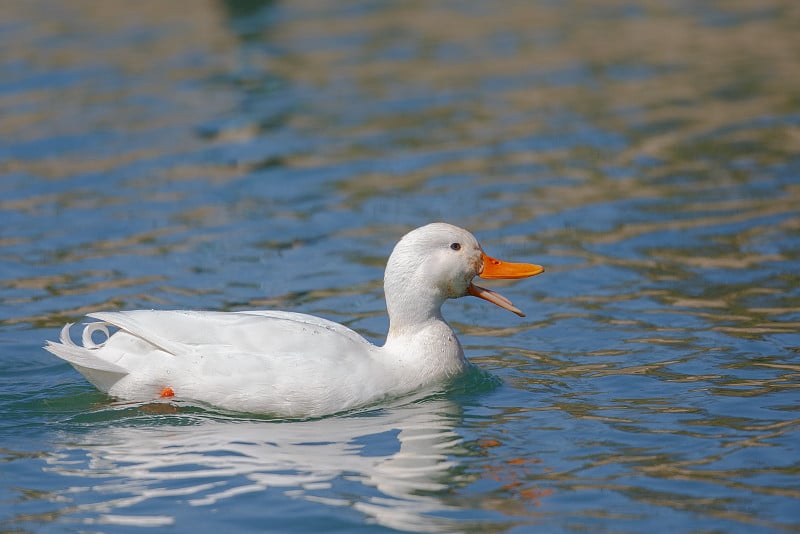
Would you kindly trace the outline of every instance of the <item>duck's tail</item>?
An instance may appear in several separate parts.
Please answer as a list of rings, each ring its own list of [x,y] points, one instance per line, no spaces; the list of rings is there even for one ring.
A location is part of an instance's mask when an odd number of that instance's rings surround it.
[[[82,345],[75,344],[70,337],[70,329],[73,323],[67,323],[61,331],[59,342],[48,341],[44,349],[68,362],[96,387],[106,393],[111,386],[128,374],[128,370],[112,362],[103,359],[100,349],[102,344],[95,344],[91,338],[93,331],[102,330],[108,337],[108,331],[105,323],[91,323],[84,328]]]

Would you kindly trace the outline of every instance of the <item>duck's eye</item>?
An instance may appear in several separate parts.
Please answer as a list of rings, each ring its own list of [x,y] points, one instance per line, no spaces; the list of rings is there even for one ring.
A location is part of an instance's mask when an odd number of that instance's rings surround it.
[[[461,244],[456,242],[451,244],[450,247],[452,250],[457,251],[461,249]]]

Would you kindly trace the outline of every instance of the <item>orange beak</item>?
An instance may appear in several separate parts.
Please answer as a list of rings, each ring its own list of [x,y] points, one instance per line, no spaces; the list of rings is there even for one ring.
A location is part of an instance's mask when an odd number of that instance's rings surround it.
[[[504,262],[482,253],[483,267],[478,276],[485,279],[516,279],[525,278],[541,274],[545,269],[541,266],[533,264]],[[468,288],[469,294],[483,299],[523,317],[526,315],[513,305],[510,300],[498,293],[471,283]]]

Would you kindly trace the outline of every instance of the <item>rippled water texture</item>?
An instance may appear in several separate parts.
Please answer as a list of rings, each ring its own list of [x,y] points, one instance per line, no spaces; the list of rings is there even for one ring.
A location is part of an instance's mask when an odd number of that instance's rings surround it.
[[[579,1],[437,2],[69,1],[2,2],[0,10],[0,530],[139,532],[167,527],[186,532],[254,531],[737,532],[800,531],[800,3],[792,1],[652,2]],[[445,220],[471,229],[496,257],[544,264],[548,272],[534,279],[495,284],[529,315],[524,320],[475,298],[444,306],[471,359],[495,380],[467,380],[441,395],[319,421],[281,422],[177,403],[127,404],[97,393],[78,373],[40,348],[64,323],[103,309],[287,309],[320,315],[346,324],[379,343],[387,326],[381,284],[384,259],[403,232],[432,220]]]

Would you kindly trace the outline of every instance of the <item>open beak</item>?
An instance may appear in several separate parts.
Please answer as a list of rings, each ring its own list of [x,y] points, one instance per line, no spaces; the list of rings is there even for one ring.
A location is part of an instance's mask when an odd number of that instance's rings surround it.
[[[545,269],[541,266],[533,264],[504,262],[482,253],[483,267],[478,276],[485,279],[516,279],[525,278],[541,274]],[[468,288],[469,294],[483,299],[523,317],[526,315],[513,305],[510,300],[498,293],[471,283]]]

